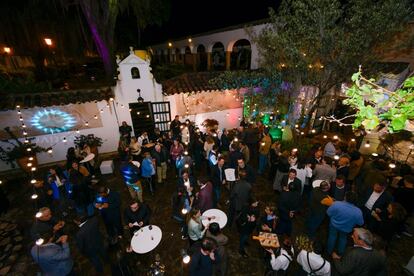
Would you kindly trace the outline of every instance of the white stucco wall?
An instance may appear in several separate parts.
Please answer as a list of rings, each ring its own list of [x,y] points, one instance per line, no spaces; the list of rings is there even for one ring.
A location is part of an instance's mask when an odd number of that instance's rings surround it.
[[[234,30],[222,31],[218,31],[214,33],[203,35],[196,35],[191,37],[191,43],[186,39],[171,41],[172,45],[171,50],[173,54],[177,48],[180,49],[181,53],[184,53],[186,47],[188,46],[191,50],[192,53],[197,53],[197,46],[202,45],[206,48],[206,52],[211,52],[213,46],[216,42],[220,42],[224,45],[225,51],[232,51],[232,47],[236,41],[243,39],[250,41],[251,47],[251,69],[257,69],[259,66],[259,58],[257,46],[251,39],[245,29],[246,28],[239,28]],[[150,47],[154,53],[161,53],[168,54],[168,42],[164,42],[166,43],[154,45]],[[260,24],[248,28],[253,32],[257,34],[265,27],[265,24]]]
[[[101,116],[103,126],[99,128],[82,129],[78,135],[75,131],[36,136],[34,142],[40,146],[47,148],[54,144],[53,150],[53,154],[44,153],[38,154],[38,158],[39,164],[45,164],[65,160],[67,149],[74,146],[73,141],[75,136],[92,134],[103,139],[103,145],[99,148],[99,152],[104,153],[116,151],[118,146],[119,138],[118,126],[125,120],[132,127],[132,123],[129,110],[129,103],[136,103],[138,96],[137,89],[141,89],[141,95],[145,101],[163,101],[162,90],[161,85],[155,82],[150,71],[149,62],[142,59],[133,54],[132,50],[130,55],[122,61],[118,61],[120,71],[118,84],[114,87],[114,102],[110,102],[110,108],[107,107],[108,102],[104,101],[98,102],[98,110],[102,109],[105,111],[96,115]],[[137,67],[140,72],[140,79],[131,79],[131,67]],[[0,171],[5,171],[11,169],[10,165],[0,161]],[[7,127],[0,122],[0,128]],[[65,136],[67,140],[65,144],[62,141]],[[9,111],[15,114],[15,110]],[[16,120],[16,126],[20,122]],[[54,108],[59,109],[59,105]],[[5,145],[1,141],[0,145]],[[30,124],[27,120],[26,124]],[[23,115],[25,110],[22,110]]]
[[[233,109],[227,109],[218,111],[203,113],[196,114],[185,116],[180,116],[180,121],[184,122],[187,118],[191,121],[195,122],[196,126],[200,127],[203,132],[204,130],[201,126],[202,122],[206,119],[216,119],[219,123],[219,129],[226,128],[235,128],[239,126],[240,122],[239,118],[242,118],[243,108],[235,108]],[[173,96],[164,97],[165,101],[170,101],[171,115],[173,119],[177,115],[181,115],[177,113],[177,108],[176,101],[177,97]]]

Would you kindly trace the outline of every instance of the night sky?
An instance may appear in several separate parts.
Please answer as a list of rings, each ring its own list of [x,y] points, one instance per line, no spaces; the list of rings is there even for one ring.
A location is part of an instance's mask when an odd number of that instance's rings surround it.
[[[261,0],[251,1],[229,0],[210,0],[206,1],[192,0],[171,0],[171,12],[169,21],[164,23],[162,27],[158,27],[152,26],[147,28],[142,35],[142,45],[149,45],[192,35],[216,29],[244,23],[256,20],[263,19],[268,17],[268,7],[277,8],[278,0]]]

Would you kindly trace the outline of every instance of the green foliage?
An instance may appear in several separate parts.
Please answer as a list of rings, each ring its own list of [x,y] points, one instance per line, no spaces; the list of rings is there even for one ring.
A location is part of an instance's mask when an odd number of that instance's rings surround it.
[[[5,147],[0,146],[0,160],[12,166],[12,168],[16,168],[15,167],[14,161],[21,158],[35,155],[38,153],[47,151],[47,149],[36,145],[36,144],[31,142],[29,138],[29,143],[24,143],[20,142],[16,136],[12,133],[9,127],[3,129],[10,135],[10,140],[1,141],[9,146]],[[30,148],[30,151],[27,150]]]
[[[314,85],[320,89],[319,100],[331,88],[345,81],[361,63],[368,70],[375,66],[377,61],[382,59],[383,53],[401,46],[405,42],[410,40],[409,34],[404,37],[405,41],[399,41],[394,38],[396,34],[406,29],[413,15],[412,7],[409,0],[403,0],[396,2],[392,0],[351,0],[347,1],[333,0],[283,0],[277,12],[270,10],[271,23],[258,33],[251,33],[252,39],[258,43],[262,66],[270,71],[280,70],[283,74],[283,79],[293,82],[299,88],[301,84]],[[372,120],[370,124],[374,124]]]
[[[102,138],[96,137],[95,138],[94,134],[87,134],[89,135],[84,135],[76,136],[74,140],[74,144],[78,147],[82,149],[85,144],[89,146],[90,147],[100,147],[103,143],[103,142]]]
[[[361,71],[352,75],[353,86],[349,88],[346,92],[348,98],[343,101],[344,104],[348,105],[357,110],[355,116],[355,120],[353,124],[353,128],[363,127],[368,130],[372,130],[376,128],[381,124],[385,126],[390,133],[405,130],[407,121],[414,119],[414,77],[410,77],[404,81],[402,88],[395,91],[389,91],[375,84],[373,79],[367,79],[362,76]]]

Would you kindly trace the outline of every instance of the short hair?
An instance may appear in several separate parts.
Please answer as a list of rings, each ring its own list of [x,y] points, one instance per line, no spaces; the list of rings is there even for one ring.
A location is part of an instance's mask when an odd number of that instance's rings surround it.
[[[324,189],[329,187],[329,183],[326,181],[322,181],[320,184],[320,189]]]
[[[239,157],[237,160],[237,161],[242,160],[244,162],[245,161],[244,157]]]
[[[345,194],[345,198],[346,202],[348,202],[355,205],[357,201],[357,196],[355,192],[351,191],[347,191]]]
[[[265,206],[267,207],[264,208],[268,208],[271,212],[275,213],[276,211],[276,207],[273,205],[269,205],[271,204]]]
[[[135,199],[133,199],[129,201],[129,206],[136,204],[140,205],[138,204],[141,204]]]
[[[218,151],[218,147],[215,143],[212,148],[212,149],[216,151],[217,149]]]
[[[328,156],[324,156],[323,159],[327,164],[328,164],[332,163],[333,159],[332,158]]]
[[[221,155],[218,159],[218,161],[224,160],[226,159],[222,156]]]
[[[216,236],[221,232],[219,224],[215,222],[214,222],[210,224],[208,230],[209,228],[209,232],[214,236]]]
[[[340,174],[341,175],[337,175],[336,178],[336,179],[345,181],[346,179],[344,175]]]
[[[39,209],[39,212],[42,213],[43,216],[43,213],[47,211],[51,212],[51,209],[48,207],[43,207]]]
[[[373,235],[369,230],[362,228],[355,228],[354,230],[357,232],[358,238],[366,243],[367,245],[372,246],[373,244],[374,239]]]
[[[297,171],[294,169],[290,169],[288,173],[295,173],[295,175],[297,175]]]
[[[109,189],[105,186],[100,186],[98,189],[98,194],[105,193],[107,193]]]
[[[211,238],[207,237],[206,237],[202,239],[201,244],[201,249],[206,251],[210,252],[216,248],[217,246],[217,244],[215,240]]]

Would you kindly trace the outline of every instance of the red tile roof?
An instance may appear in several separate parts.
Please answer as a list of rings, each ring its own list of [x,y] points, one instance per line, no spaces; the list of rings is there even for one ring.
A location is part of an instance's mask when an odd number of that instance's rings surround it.
[[[167,95],[171,95],[181,93],[199,92],[213,90],[219,90],[223,89],[216,85],[210,84],[208,81],[218,76],[221,72],[195,72],[193,73],[185,73],[177,77],[172,78],[163,82],[162,83],[163,94]]]
[[[0,102],[0,110],[8,110],[15,109],[18,104],[21,108],[44,107],[58,105],[63,105],[80,103],[107,100],[114,96],[113,90],[109,87],[103,87],[105,88],[82,90],[64,90],[53,92],[49,92],[25,94],[0,94],[1,99]]]

